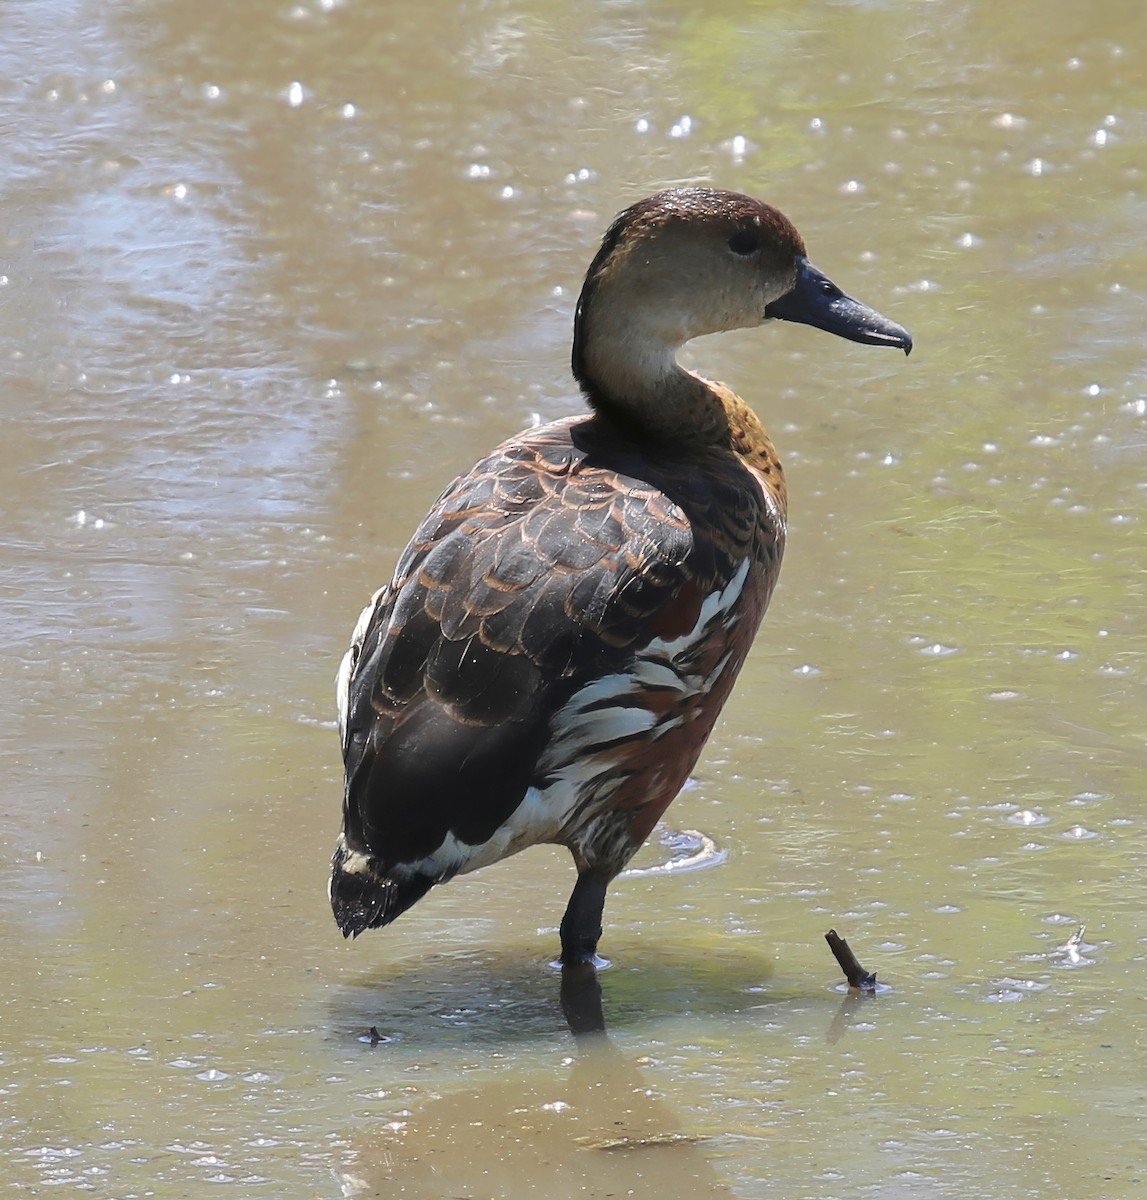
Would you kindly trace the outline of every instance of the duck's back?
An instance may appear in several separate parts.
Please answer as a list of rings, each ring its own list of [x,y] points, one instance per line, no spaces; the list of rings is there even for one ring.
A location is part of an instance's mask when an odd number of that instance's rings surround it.
[[[347,934],[391,920],[439,881],[543,840],[566,843],[583,862],[603,858],[619,869],[648,833],[691,769],[746,655],[775,582],[784,540],[783,492],[732,450],[648,448],[595,417],[559,422],[513,437],[449,487],[429,513],[400,559],[393,579],[365,611],[339,677],[346,779],[344,835],[336,854],[331,899]]]

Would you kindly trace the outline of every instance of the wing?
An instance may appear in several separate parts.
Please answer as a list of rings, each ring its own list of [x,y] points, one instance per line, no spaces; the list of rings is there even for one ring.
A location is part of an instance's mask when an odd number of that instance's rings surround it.
[[[433,855],[449,834],[472,846],[485,842],[517,807],[531,783],[553,713],[587,680],[620,668],[644,643],[691,628],[705,594],[722,574],[731,575],[734,551],[697,545],[687,513],[656,483],[599,460],[575,443],[576,427],[568,421],[513,439],[454,483],[439,499],[401,557],[392,581],[364,613],[340,681],[347,783],[344,807],[346,843],[391,867]],[[760,513],[740,512],[747,538]],[[722,500],[699,487],[711,505]]]

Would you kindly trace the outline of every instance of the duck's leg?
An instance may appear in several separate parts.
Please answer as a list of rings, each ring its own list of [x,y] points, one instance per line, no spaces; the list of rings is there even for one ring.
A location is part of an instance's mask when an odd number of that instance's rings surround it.
[[[581,868],[560,926],[561,960],[564,967],[582,963],[594,964],[597,958],[596,950],[602,931],[602,916],[606,892],[613,873],[603,868],[586,866]]]

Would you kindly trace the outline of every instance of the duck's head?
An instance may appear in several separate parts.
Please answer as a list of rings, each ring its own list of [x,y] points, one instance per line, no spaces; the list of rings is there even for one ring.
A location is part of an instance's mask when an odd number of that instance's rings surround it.
[[[775,208],[741,193],[704,188],[687,188],[662,191],[627,208],[613,221],[588,271],[577,307],[573,352],[573,373],[591,399],[638,400],[639,394],[676,370],[675,351],[689,339],[718,331],[758,326],[771,318],[804,323],[856,342],[911,350],[912,340],[906,329],[845,294],[808,261],[803,240],[791,222]]]

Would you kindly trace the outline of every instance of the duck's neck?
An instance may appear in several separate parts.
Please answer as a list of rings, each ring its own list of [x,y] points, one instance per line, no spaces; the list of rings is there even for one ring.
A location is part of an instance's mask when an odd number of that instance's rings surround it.
[[[574,339],[573,372],[595,412],[621,425],[637,428],[650,440],[697,446],[730,447],[730,426],[726,406],[718,388],[679,365],[675,355],[680,344],[641,328],[634,319],[599,319],[592,304],[579,307]]]

